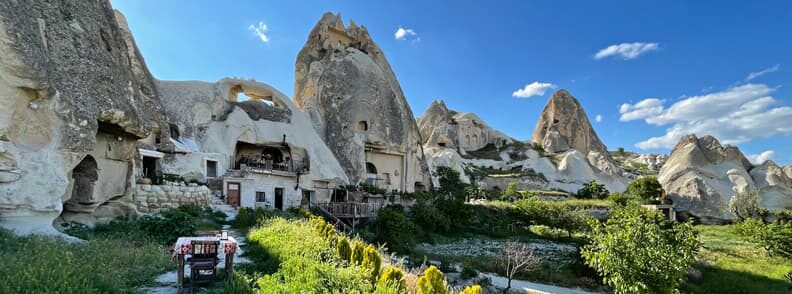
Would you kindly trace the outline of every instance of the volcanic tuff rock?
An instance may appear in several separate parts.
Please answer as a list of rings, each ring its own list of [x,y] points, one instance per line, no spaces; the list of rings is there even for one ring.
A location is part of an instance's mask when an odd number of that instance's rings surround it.
[[[340,16],[326,13],[312,30],[304,46],[298,55],[295,66],[295,87],[294,92],[295,104],[310,115],[314,127],[335,155],[352,182],[362,181],[366,175],[367,150],[377,150],[381,153],[404,157],[404,175],[399,175],[407,184],[404,190],[413,191],[412,183],[429,183],[429,173],[421,146],[421,138],[413,115],[396,78],[381,49],[374,43],[365,27],[359,27],[353,22],[345,27]]]
[[[72,184],[72,170],[88,153],[97,152],[97,132],[102,124],[120,139],[114,144],[121,148],[109,153],[117,163],[125,167],[122,173],[130,179],[134,142],[130,139],[145,137],[158,126],[160,107],[152,80],[134,43],[119,24],[108,1],[0,1],[0,106],[0,175],[0,211],[3,215],[3,225],[23,231],[36,231],[50,233],[52,220],[61,212],[62,206],[70,196]],[[119,191],[113,191],[112,202],[117,203],[132,192],[121,177]],[[91,205],[85,209],[92,210],[109,199],[90,199]]]
[[[430,106],[418,120],[418,126],[425,146],[430,146],[459,147],[461,152],[478,150],[484,147],[488,144],[492,144],[498,147],[507,144],[515,142],[516,140],[490,127],[480,118],[475,113],[450,111],[442,100],[432,101]]]
[[[687,135],[676,145],[660,172],[658,179],[678,210],[698,218],[703,222],[713,223],[732,218],[728,210],[728,202],[735,193],[755,189],[759,190],[761,206],[771,210],[792,206],[792,180],[782,169],[770,161],[756,167],[751,164],[738,148],[730,145],[722,146],[712,135],[698,138],[694,135]]]

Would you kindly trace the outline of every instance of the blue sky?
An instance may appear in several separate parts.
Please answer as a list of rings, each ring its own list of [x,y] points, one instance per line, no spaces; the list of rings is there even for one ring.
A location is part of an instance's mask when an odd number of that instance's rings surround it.
[[[375,41],[380,45],[393,68],[416,117],[435,99],[444,99],[451,109],[475,112],[494,127],[520,139],[529,139],[541,110],[554,89],[565,88],[580,100],[600,137],[609,148],[621,147],[640,152],[667,152],[679,136],[689,132],[714,134],[721,140],[737,144],[746,155],[764,155],[782,164],[792,164],[792,90],[788,84],[792,81],[792,1],[566,1],[456,1],[452,4],[430,1],[228,1],[224,3],[213,1],[112,0],[113,7],[123,12],[151,71],[157,79],[214,81],[227,76],[252,78],[273,85],[289,96],[293,95],[294,61],[311,28],[325,11],[340,12],[347,23],[350,19],[368,28]],[[399,27],[413,32],[398,40],[395,35]],[[250,27],[261,28],[265,24],[264,39]],[[529,84],[535,84],[520,93],[514,93]]]

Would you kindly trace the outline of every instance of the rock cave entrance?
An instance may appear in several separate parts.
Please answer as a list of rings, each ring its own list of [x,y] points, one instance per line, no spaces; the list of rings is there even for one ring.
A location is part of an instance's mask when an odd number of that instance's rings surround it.
[[[64,204],[63,212],[80,212],[82,206],[89,206],[93,204],[93,198],[95,184],[99,177],[99,171],[97,162],[91,155],[88,155],[73,169],[72,174],[73,184],[71,196]]]

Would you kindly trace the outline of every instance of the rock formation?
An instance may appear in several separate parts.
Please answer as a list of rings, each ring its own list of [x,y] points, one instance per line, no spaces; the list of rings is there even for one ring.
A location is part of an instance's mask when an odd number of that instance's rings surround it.
[[[421,147],[421,137],[413,115],[396,78],[381,49],[374,43],[365,27],[359,27],[353,22],[345,27],[340,16],[326,13],[314,27],[296,60],[294,97],[296,105],[309,114],[314,127],[335,155],[352,182],[375,181],[389,189],[412,191],[428,185],[429,173]]]
[[[0,102],[3,106],[0,110],[0,212],[3,226],[26,232],[53,233],[52,220],[60,215],[65,206],[75,213],[100,214],[109,215],[128,211],[133,181],[133,163],[135,140],[147,136],[159,126],[159,104],[152,80],[139,53],[120,26],[108,1],[78,1],[58,2],[36,1],[1,1],[0,9]]]
[[[667,193],[672,199],[677,210],[694,217],[705,223],[715,223],[732,218],[728,210],[729,201],[734,194],[752,189],[759,191],[762,206],[771,210],[792,206],[792,179],[779,167],[769,160],[756,168],[752,165],[737,147],[729,145],[722,146],[712,135],[698,138],[694,135],[687,135],[678,142],[660,172],[658,179]]]
[[[458,148],[460,152],[479,150],[489,144],[499,147],[517,141],[512,138],[490,127],[474,113],[450,111],[442,100],[433,101],[429,107],[419,119],[418,124],[421,135],[424,140],[424,146],[445,147]]]
[[[559,153],[571,150],[577,150],[586,156],[592,166],[613,177],[622,177],[622,172],[611,157],[606,147],[600,140],[590,123],[584,110],[576,98],[567,91],[562,89],[557,91],[552,95],[539,118],[532,137],[532,141],[540,144],[546,152]]]
[[[622,175],[621,170],[613,161],[591,127],[580,104],[566,91],[562,90],[555,94],[543,113],[540,125],[548,125],[547,129],[539,128],[539,132],[550,133],[554,141],[549,143],[553,152],[547,152],[538,147],[542,145],[521,142],[491,128],[474,113],[461,113],[448,109],[443,101],[434,101],[419,120],[419,126],[425,141],[424,150],[431,168],[439,166],[450,166],[471,178],[466,179],[486,189],[504,189],[509,182],[517,182],[521,189],[535,189],[542,190],[559,189],[575,193],[584,184],[593,180],[605,185],[608,190],[616,192],[624,191],[626,187],[626,180]],[[580,133],[575,127],[579,127],[584,132]],[[563,147],[554,144],[558,142],[562,143]],[[467,138],[478,138],[474,142]],[[579,150],[569,146],[584,149]]]

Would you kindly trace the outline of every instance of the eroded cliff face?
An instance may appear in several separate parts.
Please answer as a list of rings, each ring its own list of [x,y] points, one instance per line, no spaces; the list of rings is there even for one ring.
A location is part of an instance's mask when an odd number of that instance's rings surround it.
[[[405,99],[399,84],[382,51],[372,40],[365,27],[359,27],[353,23],[345,27],[340,17],[327,12],[313,29],[298,56],[295,66],[295,87],[294,94],[295,104],[310,115],[314,127],[335,155],[352,182],[364,181],[367,175],[366,163],[372,161],[373,153],[382,154],[383,165],[387,165],[389,175],[399,179],[402,184],[399,190],[412,191],[419,185],[428,185],[429,173],[421,147],[421,137],[411,110]]]
[[[0,102],[3,106],[0,110],[0,212],[3,225],[24,232],[52,233],[52,220],[62,212],[65,203],[79,203],[76,211],[92,213],[103,210],[127,210],[124,198],[129,196],[133,173],[134,141],[147,135],[157,127],[159,105],[151,78],[134,44],[119,25],[108,1],[1,1],[0,9]],[[112,181],[120,181],[121,189],[106,189],[106,173],[95,174],[94,169],[111,165],[121,170]],[[87,181],[92,183],[90,190],[81,184]],[[75,190],[84,192],[75,199]]]
[[[728,211],[729,200],[737,193],[755,189],[759,191],[761,205],[771,211],[792,206],[792,181],[776,163],[768,161],[759,166],[754,167],[737,147],[729,145],[722,146],[716,138],[709,136],[699,138],[694,135],[689,135],[682,138],[675,147],[659,174],[658,179],[667,193],[673,201],[676,209],[697,218],[704,223],[716,223],[733,218]]]
[[[478,150],[490,144],[498,147],[515,142],[516,140],[492,128],[474,113],[466,112],[458,112],[449,110],[443,101],[434,101],[425,112],[418,120],[418,124],[421,135],[424,140],[424,146],[431,147],[445,147],[458,148],[461,152]]]

